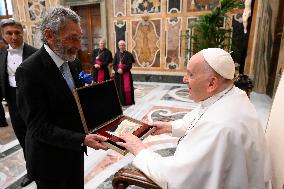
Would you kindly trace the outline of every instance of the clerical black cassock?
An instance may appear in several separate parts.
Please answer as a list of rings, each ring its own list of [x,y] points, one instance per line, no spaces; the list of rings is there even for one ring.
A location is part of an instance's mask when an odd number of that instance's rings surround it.
[[[93,69],[94,82],[101,82],[110,79],[109,71],[108,68],[109,62],[110,64],[113,60],[112,57],[112,53],[107,48],[103,48],[103,49],[98,48],[94,50],[92,54],[92,59],[93,65],[97,64],[100,65],[100,68],[97,68],[93,67],[94,71]]]
[[[132,67],[132,65],[135,61],[133,56],[130,52],[126,51],[122,52],[124,53],[118,52],[115,54],[113,64],[113,68],[115,72],[115,79],[116,85],[119,95],[121,104],[124,106],[129,105],[131,105],[135,103],[134,98],[134,91],[132,75],[130,71]],[[122,75],[117,72],[120,67],[123,71]]]

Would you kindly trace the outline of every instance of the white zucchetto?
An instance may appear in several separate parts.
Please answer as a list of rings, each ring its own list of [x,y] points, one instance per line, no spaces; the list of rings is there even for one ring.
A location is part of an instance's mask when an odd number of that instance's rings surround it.
[[[235,65],[233,60],[230,54],[227,52],[219,48],[207,48],[209,49],[204,49],[201,51],[205,60],[210,66],[213,69],[220,75],[223,77],[223,78],[232,80],[234,78],[235,70]]]

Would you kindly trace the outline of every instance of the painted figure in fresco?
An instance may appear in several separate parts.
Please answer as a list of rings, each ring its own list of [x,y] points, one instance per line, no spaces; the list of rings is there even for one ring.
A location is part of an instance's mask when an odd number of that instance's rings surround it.
[[[139,11],[138,6],[139,8],[139,0],[133,0],[132,5],[131,6],[133,10],[133,14],[137,14]]]
[[[95,134],[85,134],[76,103],[72,90],[76,87],[80,87],[84,85],[79,79],[79,74],[81,70],[80,64],[76,58],[77,53],[80,48],[82,31],[80,25],[80,19],[78,15],[70,9],[61,7],[57,7],[49,11],[44,18],[40,26],[42,37],[44,44],[38,51],[31,56],[19,66],[16,72],[17,90],[17,99],[19,110],[28,128],[26,140],[27,162],[27,168],[31,173],[36,183],[38,189],[84,189],[84,151],[87,151],[86,145],[95,149],[106,149],[106,146],[101,143],[107,139],[103,137]]]
[[[43,17],[43,15],[45,12],[46,11],[45,6],[45,0],[28,0],[28,8],[31,21],[32,20],[37,20]]]
[[[155,55],[157,54],[155,54],[158,48],[156,44],[158,39],[156,35],[154,27],[152,23],[148,21],[142,21],[138,26],[137,28],[137,32],[134,39],[136,44],[134,48],[137,54],[138,64],[145,67],[150,66],[154,63]]]
[[[132,54],[126,50],[126,46],[125,41],[121,40],[118,42],[119,50],[116,54],[115,53],[113,64],[113,68],[115,72],[115,81],[121,104],[121,105],[125,106],[135,104],[134,97],[134,91],[132,75],[130,70],[131,70],[133,63],[135,63],[135,60]]]
[[[20,66],[22,62],[35,52],[38,50],[24,42],[23,35],[23,27],[20,23],[10,19],[6,19],[1,21],[1,29],[2,35],[4,39],[9,46],[0,50],[0,76],[1,100],[2,102],[2,97],[6,99],[13,129],[23,151],[25,159],[27,160],[26,144],[25,140],[27,129],[27,127],[24,121],[20,115],[16,102],[16,93],[17,83],[15,79],[15,75],[16,69]],[[21,183],[22,187],[26,186],[32,182],[32,178],[29,171],[28,171]]]
[[[132,13],[135,14],[148,13],[159,12],[160,10],[160,0],[133,0],[132,3],[131,8],[132,6]]]
[[[99,48],[95,49],[92,54],[92,60],[94,71],[93,69],[94,82],[101,82],[110,79],[109,71],[108,66],[110,62],[111,64],[113,60],[111,51],[106,48],[105,47],[105,40],[103,39],[102,38],[99,42]]]
[[[143,172],[163,189],[209,188],[214,189],[264,188],[264,175],[265,143],[264,132],[254,107],[244,91],[234,86],[233,83],[235,68],[234,62],[229,53],[219,48],[211,48],[203,50],[192,56],[187,65],[187,73],[184,77],[183,81],[187,84],[191,98],[200,104],[195,109],[188,113],[181,119],[169,122],[156,121],[149,124],[156,126],[156,130],[153,135],[168,133],[180,138],[175,152],[173,156],[163,157],[149,149],[140,139],[130,133],[119,135],[126,142],[117,142],[117,144],[123,146],[136,156],[133,161],[134,166]],[[242,113],[239,112],[241,106]]]

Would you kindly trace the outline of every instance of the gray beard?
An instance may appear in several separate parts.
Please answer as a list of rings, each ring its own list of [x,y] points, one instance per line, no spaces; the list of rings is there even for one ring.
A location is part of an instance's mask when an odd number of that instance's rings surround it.
[[[55,54],[56,54],[65,61],[74,61],[76,57],[76,55],[68,55],[67,50],[67,49],[63,47],[60,40],[56,39],[56,42],[53,50]]]

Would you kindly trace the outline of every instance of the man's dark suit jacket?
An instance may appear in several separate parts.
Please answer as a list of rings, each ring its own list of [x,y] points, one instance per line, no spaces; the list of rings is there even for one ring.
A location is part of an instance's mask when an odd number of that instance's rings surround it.
[[[25,151],[25,147],[26,125],[23,120],[19,114],[16,104],[16,91],[15,89],[11,90],[11,87],[9,90],[9,82],[7,70],[7,59],[8,53],[7,48],[0,50],[0,88],[1,88],[0,92],[2,92],[0,100],[1,100],[1,102],[4,97],[8,103],[9,111],[12,124],[15,133],[24,152],[24,155],[26,155]],[[25,59],[38,50],[38,49],[35,48],[25,43],[24,42],[22,60],[24,61]]]
[[[8,76],[7,69],[7,59],[8,53],[7,48],[2,48],[4,49],[0,49],[0,85],[2,92],[3,98],[7,97],[6,96],[7,87],[9,86]],[[32,54],[37,51],[37,49],[25,43],[24,44],[23,51],[23,55],[22,57],[23,61]]]
[[[78,175],[78,180],[82,181],[84,177],[84,150],[82,146],[85,136],[75,100],[72,94],[60,71],[44,47],[43,47],[27,59],[20,65],[16,72],[17,90],[17,102],[19,110],[28,127],[26,140],[27,162],[27,167],[35,180],[46,179],[59,179],[65,176],[74,175]],[[69,64],[69,65],[76,87],[83,86],[79,79],[79,74],[81,70],[78,65],[78,61]]]

